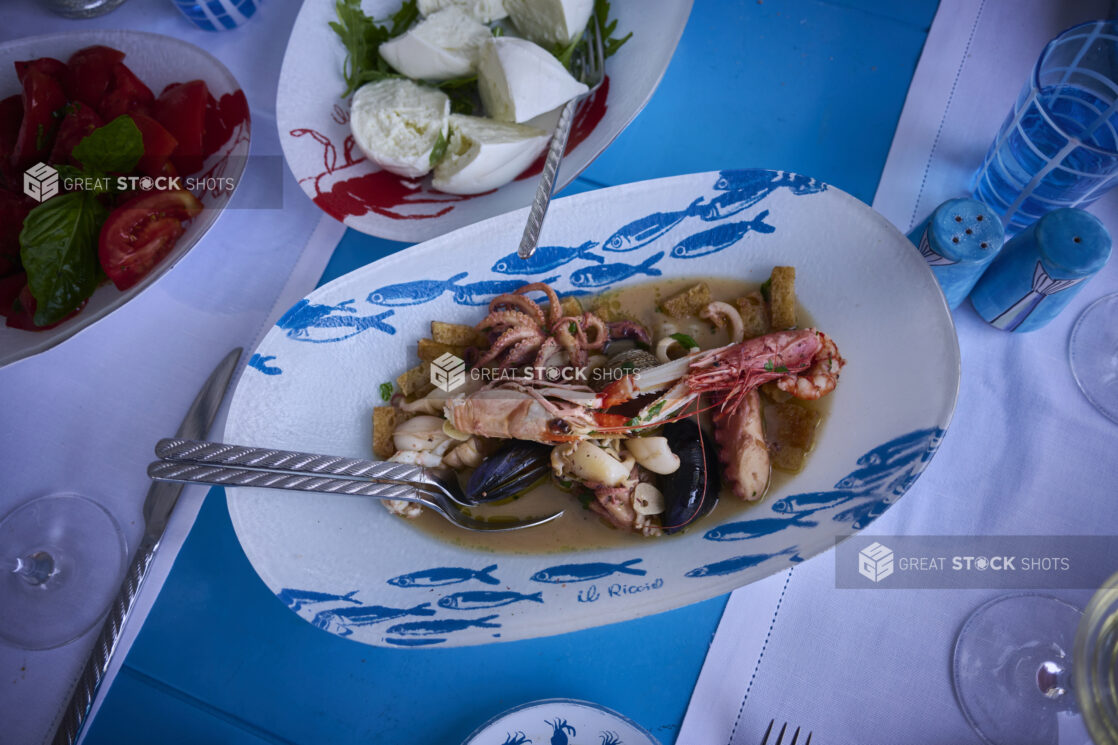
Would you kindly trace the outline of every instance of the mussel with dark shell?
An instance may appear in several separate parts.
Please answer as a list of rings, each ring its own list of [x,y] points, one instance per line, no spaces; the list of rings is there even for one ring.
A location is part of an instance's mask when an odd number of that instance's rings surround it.
[[[466,501],[472,504],[490,503],[509,499],[522,495],[550,474],[550,445],[520,440],[508,440],[495,452],[484,460],[472,473],[465,488]]]
[[[717,503],[721,485],[718,458],[715,450],[716,444],[712,435],[704,435],[697,424],[691,419],[683,419],[664,426],[662,434],[667,438],[670,449],[680,458],[680,467],[674,472],[660,478],[660,488],[665,500],[665,510],[661,517],[664,532],[669,534],[677,532],[710,512]]]

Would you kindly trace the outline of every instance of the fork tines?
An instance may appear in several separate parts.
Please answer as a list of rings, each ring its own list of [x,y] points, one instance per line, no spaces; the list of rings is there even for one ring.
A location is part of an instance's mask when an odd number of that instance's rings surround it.
[[[783,723],[774,741],[770,744],[770,737],[772,734],[775,723],[775,718],[769,722],[760,745],[810,745],[812,738],[812,732],[807,732],[806,739],[801,742],[799,740],[801,732],[801,728],[797,726],[791,734],[791,739],[785,742],[785,737],[789,726],[787,722]]]

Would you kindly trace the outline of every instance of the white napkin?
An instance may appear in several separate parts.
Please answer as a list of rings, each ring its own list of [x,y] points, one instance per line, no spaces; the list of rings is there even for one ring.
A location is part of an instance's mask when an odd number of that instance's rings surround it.
[[[970,613],[998,590],[836,590],[833,550],[798,567],[733,593],[709,652],[677,741],[678,745],[759,744],[770,719],[803,727],[819,743],[938,745],[980,742],[959,711],[950,679],[951,653],[958,629]],[[1114,484],[1118,482],[1118,427],[1093,409],[1076,387],[1067,364],[1068,334],[1076,316],[1095,298],[1118,289],[1118,261],[1112,261],[1048,327],[1030,334],[1007,334],[987,326],[966,303],[954,312],[963,359],[963,374],[955,418],[936,457],[911,491],[866,531],[878,535],[982,535],[987,534],[1118,535],[1118,511],[1113,509]],[[1046,41],[1068,26],[1109,15],[1109,2],[1044,0],[942,0],[913,80],[873,206],[906,232],[945,199],[966,195],[970,179]],[[1111,194],[1091,208],[1118,237],[1118,195]],[[1082,607],[1089,592],[1053,592]]]
[[[234,346],[245,347],[242,368],[253,348],[283,310],[315,286],[345,227],[324,215],[308,200],[283,164],[283,209],[228,209],[209,232],[174,269],[122,309],[54,349],[0,370],[0,516],[32,496],[74,490],[103,504],[121,524],[131,553],[143,532],[141,508],[149,483],[145,470],[157,438],[173,435],[199,387],[219,360]],[[278,68],[299,3],[267,2],[243,29],[212,34],[193,28],[167,0],[133,0],[105,17],[76,23],[51,15],[33,0],[5,0],[0,41],[40,34],[94,28],[137,28],[182,38],[211,52],[228,66],[247,94],[253,119],[252,155],[281,156],[274,114]],[[99,631],[99,626],[78,641],[52,651],[28,652],[0,643],[0,742],[33,745],[52,735],[52,724]],[[207,489],[190,486],[182,495],[102,688],[106,691],[157,594],[198,512]],[[279,171],[250,162],[232,206],[251,207]]]

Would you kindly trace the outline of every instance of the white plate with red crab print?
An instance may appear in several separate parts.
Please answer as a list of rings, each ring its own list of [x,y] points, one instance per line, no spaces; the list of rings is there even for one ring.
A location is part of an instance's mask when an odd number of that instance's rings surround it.
[[[429,176],[413,181],[379,169],[355,145],[349,122],[350,98],[342,98],[347,86],[342,75],[346,49],[328,23],[336,21],[335,0],[306,0],[295,22],[281,69],[276,106],[279,136],[287,163],[306,194],[328,214],[363,233],[398,241],[419,242],[470,224],[532,203],[544,156],[504,187],[477,195],[451,195],[432,189]],[[648,0],[640,3],[612,2],[610,17],[618,21],[615,38],[633,32],[628,41],[606,61],[604,82],[593,94],[580,101],[556,185],[557,192],[581,173],[625,128],[648,102],[667,68],[690,13],[691,0]],[[400,7],[400,0],[363,0],[362,9],[373,18],[385,19]]]
[[[508,508],[544,495],[534,510],[567,511],[556,523],[498,535],[460,531],[430,512],[413,521],[394,515],[373,499],[240,488],[229,490],[229,513],[247,556],[268,587],[297,614],[319,629],[359,642],[396,648],[473,645],[556,634],[640,617],[717,596],[808,559],[867,526],[908,490],[936,451],[953,413],[961,366],[955,329],[942,293],[918,250],[883,217],[849,195],[808,177],[781,171],[746,170],[703,173],[624,185],[559,199],[550,207],[547,245],[525,264],[515,257],[521,214],[498,216],[399,252],[320,287],[287,311],[263,340],[237,384],[223,438],[230,443],[365,458],[371,457],[371,411],[391,395],[396,377],[417,364],[417,342],[431,333],[431,321],[474,325],[486,319],[495,298],[533,313],[544,294],[508,295],[527,283],[541,283],[604,314],[600,293],[638,292],[651,281],[691,284],[705,277],[714,295],[732,279],[758,286],[776,266],[795,266],[795,294],[803,311],[846,360],[801,471],[772,482],[759,501],[744,502],[727,489],[710,515],[689,500],[694,479],[677,488],[661,479],[665,511],[625,502],[666,533],[655,537],[613,528],[601,516],[604,492],[581,500],[546,483]],[[456,428],[525,426],[524,432],[600,437],[643,424],[643,416],[613,418],[599,393],[561,398],[572,389],[550,384],[540,410],[527,407],[498,416],[468,384],[435,410],[474,411],[478,425],[455,418]],[[758,383],[810,380],[822,390],[828,381],[821,345],[803,347],[803,359],[758,352],[755,338],[685,360],[673,381],[743,399]],[[701,438],[702,451],[681,449],[679,472],[692,477],[703,467],[700,452],[735,463],[744,439],[718,435]],[[537,346],[599,337],[582,315],[535,335]],[[726,382],[709,388],[703,361],[720,361]],[[818,333],[800,328],[760,339],[811,339]],[[525,395],[531,384],[496,382],[503,395]],[[669,509],[695,507],[684,523],[666,521]],[[514,472],[516,466],[489,455],[483,463]],[[665,366],[643,371],[637,383],[651,381]],[[455,369],[447,368],[440,384],[452,388]],[[627,330],[625,322],[609,322],[609,335]],[[563,538],[556,532],[565,520],[575,527]]]
[[[531,743],[550,743],[557,745],[660,745],[654,736],[638,724],[618,713],[594,703],[570,699],[548,699],[524,704],[504,712],[480,727],[464,741],[462,745],[527,745]]]

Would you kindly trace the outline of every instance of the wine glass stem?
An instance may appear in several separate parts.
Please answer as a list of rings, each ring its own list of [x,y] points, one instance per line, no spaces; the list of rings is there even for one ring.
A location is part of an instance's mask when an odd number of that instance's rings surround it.
[[[1037,668],[1036,679],[1037,685],[1041,693],[1048,698],[1055,700],[1064,698],[1070,686],[1070,669],[1063,663],[1056,661],[1045,661]]]
[[[47,581],[55,571],[55,563],[53,557],[45,551],[39,551],[23,557],[16,558],[16,566],[12,571],[29,584],[34,585],[40,585]]]

